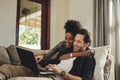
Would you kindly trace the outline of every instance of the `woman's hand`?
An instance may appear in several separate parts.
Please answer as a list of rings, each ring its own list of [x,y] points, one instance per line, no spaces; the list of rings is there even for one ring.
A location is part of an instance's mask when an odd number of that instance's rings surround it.
[[[40,62],[43,58],[45,56],[41,55],[36,55],[38,56],[35,56],[36,63]]]

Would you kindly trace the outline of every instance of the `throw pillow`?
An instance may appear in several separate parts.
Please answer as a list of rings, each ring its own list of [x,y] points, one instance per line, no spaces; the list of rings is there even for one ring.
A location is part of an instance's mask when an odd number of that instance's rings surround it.
[[[104,80],[104,68],[106,60],[107,55],[109,51],[107,50],[109,50],[108,47],[109,46],[101,46],[103,47],[98,47],[94,48],[95,50],[95,56],[96,64],[94,74],[94,80]]]
[[[5,47],[0,46],[0,65],[5,64],[11,64],[10,59]]]
[[[9,54],[10,58],[12,64],[16,64],[20,62],[20,59],[16,49],[16,46],[15,45],[11,45],[7,47],[7,50]]]
[[[115,76],[114,71],[115,70],[114,67],[114,56],[112,54],[108,54],[107,56],[109,61],[111,62],[107,63],[107,64],[104,68],[107,70],[105,71],[104,72],[104,76],[106,79],[104,80],[115,80]],[[107,67],[107,68],[106,69],[106,67]]]
[[[104,80],[109,80],[110,73],[111,65],[111,60],[110,60],[108,55],[107,54],[106,64],[105,62],[104,71]]]

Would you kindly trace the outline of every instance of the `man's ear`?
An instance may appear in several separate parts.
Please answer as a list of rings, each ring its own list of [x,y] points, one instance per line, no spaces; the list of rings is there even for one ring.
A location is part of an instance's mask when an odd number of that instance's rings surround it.
[[[90,43],[88,41],[86,44],[85,42],[85,47],[89,47]]]

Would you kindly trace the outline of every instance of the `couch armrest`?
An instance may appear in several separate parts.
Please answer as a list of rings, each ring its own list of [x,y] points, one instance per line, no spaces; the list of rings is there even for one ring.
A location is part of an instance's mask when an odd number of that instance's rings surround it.
[[[12,78],[7,79],[9,80],[53,80],[51,78],[41,77],[14,77]]]

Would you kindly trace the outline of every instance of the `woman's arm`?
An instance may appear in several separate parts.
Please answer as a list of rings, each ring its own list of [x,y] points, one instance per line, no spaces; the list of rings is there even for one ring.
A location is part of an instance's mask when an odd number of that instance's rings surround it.
[[[94,55],[95,53],[94,49],[90,49],[92,50],[89,50],[81,52],[74,52],[65,54],[60,57],[60,60],[63,60],[68,59],[73,57],[84,56]]]
[[[61,42],[59,43],[48,52],[44,55],[36,55],[35,58],[37,63],[38,63],[42,60],[48,61],[49,60],[50,60],[53,55],[57,54],[57,52],[59,52],[61,47],[62,47],[63,42]]]
[[[60,50],[61,46],[62,48],[63,42],[58,43],[55,47],[54,47],[47,53],[45,53],[47,54],[43,57],[48,60],[54,55],[58,53],[56,52],[60,52]]]

